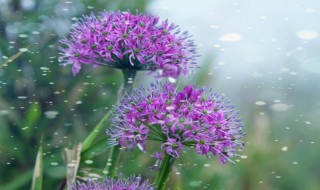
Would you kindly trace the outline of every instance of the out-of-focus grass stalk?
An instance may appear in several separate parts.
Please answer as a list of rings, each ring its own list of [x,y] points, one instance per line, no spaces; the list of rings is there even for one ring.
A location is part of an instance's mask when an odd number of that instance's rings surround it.
[[[90,148],[92,147],[94,141],[100,132],[104,129],[106,129],[106,126],[109,121],[112,112],[111,108],[108,112],[98,124],[94,129],[84,141],[83,144],[81,153],[86,151]]]
[[[170,173],[172,169],[173,163],[174,165],[175,158],[170,155],[166,153],[164,153],[163,159],[162,159],[160,167],[158,171],[154,182],[157,187],[157,190],[164,190],[168,181]]]
[[[39,149],[37,155],[35,165],[33,174],[32,185],[31,190],[40,190],[42,189],[43,177],[43,153],[42,138],[39,147]]]

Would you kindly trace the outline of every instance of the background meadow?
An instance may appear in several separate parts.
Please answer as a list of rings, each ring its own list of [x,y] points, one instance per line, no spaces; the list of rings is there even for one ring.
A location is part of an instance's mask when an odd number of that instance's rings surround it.
[[[247,133],[244,139],[246,145],[241,158],[235,160],[236,164],[221,165],[217,158],[209,159],[186,150],[177,161],[168,186],[172,189],[193,189],[270,190],[296,189],[317,190],[320,185],[320,156],[319,145],[320,127],[320,2],[308,0],[259,1],[247,0],[243,1],[203,0],[199,1],[189,0],[138,0],[97,0],[93,1],[85,0],[0,0],[0,190],[30,189],[37,154],[42,138],[43,154],[43,189],[58,189],[66,175],[66,165],[63,158],[63,150],[81,142],[90,132],[117,100],[117,93],[122,81],[121,72],[115,69],[86,67],[74,78],[71,73],[71,67],[62,67],[58,61],[58,40],[65,36],[71,24],[81,15],[104,10],[131,10],[148,11],[163,18],[167,18],[192,34],[201,55],[198,60],[200,68],[193,71],[190,76],[179,78],[175,83],[204,85],[226,95],[236,106],[243,116]],[[132,152],[123,152],[120,163],[120,171],[125,175],[139,173],[145,178],[153,179],[155,172],[148,169],[156,161],[135,148]],[[98,177],[99,168],[103,168],[109,153],[105,152],[94,158],[88,157],[81,165],[80,176]],[[156,79],[141,71],[136,78],[137,84],[147,85]]]

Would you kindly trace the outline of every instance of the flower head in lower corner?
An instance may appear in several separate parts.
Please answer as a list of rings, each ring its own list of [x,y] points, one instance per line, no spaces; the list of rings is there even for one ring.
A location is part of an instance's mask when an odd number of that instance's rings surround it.
[[[84,16],[71,27],[68,37],[61,40],[60,55],[59,60],[66,65],[73,64],[73,74],[76,75],[80,70],[83,64],[96,66],[101,65],[120,69],[125,68],[140,70],[159,71],[158,77],[172,77],[176,78],[182,73],[187,74],[189,68],[195,67],[195,59],[198,55],[194,44],[187,32],[181,32],[176,25],[170,23],[166,20],[160,22],[158,17],[148,13],[143,14],[139,13],[133,14],[129,12],[104,12],[99,12],[98,16],[92,14],[88,16]]]
[[[132,176],[129,178],[124,178],[121,174],[119,179],[113,179],[109,177],[100,182],[97,180],[93,180],[89,179],[84,183],[82,183],[78,181],[77,183],[73,183],[69,188],[71,190],[138,190],[136,189],[143,190],[154,190],[156,189],[153,184],[149,184],[148,181],[149,180],[143,181],[139,175],[138,177]]]
[[[120,106],[116,107],[113,116],[113,127],[106,132],[110,136],[109,145],[111,146],[119,144],[123,147],[129,149],[137,146],[144,151],[145,149],[147,140],[160,141],[162,150],[174,157],[179,157],[182,150],[188,147],[194,147],[196,153],[210,157],[216,155],[220,155],[220,162],[225,163],[231,157],[239,155],[236,152],[237,148],[242,149],[243,145],[241,138],[246,134],[243,130],[243,124],[238,116],[238,113],[225,97],[216,93],[211,93],[206,95],[203,88],[197,88],[187,85],[181,90],[176,90],[172,84],[165,83],[158,89],[157,85],[151,85],[150,89],[141,88],[134,90],[133,94],[124,96],[121,101]],[[161,154],[157,153],[154,157],[161,160]]]

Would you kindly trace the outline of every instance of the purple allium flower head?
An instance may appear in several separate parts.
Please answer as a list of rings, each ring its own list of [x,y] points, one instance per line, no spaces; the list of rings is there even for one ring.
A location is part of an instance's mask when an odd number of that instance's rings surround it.
[[[183,149],[188,146],[195,147],[196,153],[210,157],[213,155],[219,155],[221,163],[226,163],[229,157],[238,156],[235,149],[239,148],[242,149],[243,143],[239,140],[246,134],[243,130],[243,124],[238,116],[238,113],[225,97],[216,93],[205,94],[204,88],[196,88],[192,85],[185,86],[183,90],[177,90],[171,83],[165,83],[158,89],[157,85],[151,85],[151,89],[146,89],[142,87],[134,90],[133,94],[126,94],[121,101],[120,106],[116,107],[113,116],[113,127],[106,132],[110,136],[109,145],[112,146],[119,144],[123,147],[129,149],[137,146],[144,151],[147,140],[161,141],[161,148],[168,154],[174,157],[178,157]],[[158,152],[155,156],[159,161],[162,157]]]
[[[60,48],[60,55],[59,60],[66,65],[73,64],[73,74],[76,75],[80,70],[83,64],[96,66],[101,65],[120,69],[125,68],[129,68],[137,70],[142,70],[159,71],[158,77],[172,77],[176,78],[182,73],[186,74],[189,68],[194,66],[196,57],[198,56],[193,42],[187,32],[181,32],[175,24],[169,24],[168,20],[159,21],[159,17],[147,13],[143,14],[117,11],[118,12],[100,12],[97,17],[93,13],[88,16],[84,16],[72,26],[69,32],[69,37],[65,38],[60,41],[64,46]]]
[[[73,184],[68,188],[71,190],[155,190],[155,188],[153,184],[149,184],[148,181],[144,181],[143,183],[140,176],[136,177],[132,176],[129,178],[124,178],[121,174],[119,179],[113,179],[109,177],[105,179],[101,182],[94,180],[88,179],[86,183],[84,183],[78,182]]]

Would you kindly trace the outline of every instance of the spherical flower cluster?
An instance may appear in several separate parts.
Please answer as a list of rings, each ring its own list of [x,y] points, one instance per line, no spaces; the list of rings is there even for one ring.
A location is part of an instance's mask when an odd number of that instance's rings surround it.
[[[174,157],[178,157],[183,149],[188,146],[195,147],[196,153],[210,157],[213,155],[220,155],[220,161],[225,164],[228,159],[232,162],[229,157],[237,156],[236,148],[242,148],[243,144],[240,140],[244,135],[243,124],[238,116],[238,113],[225,97],[216,93],[211,93],[206,95],[203,88],[198,89],[193,86],[185,86],[183,90],[176,90],[173,85],[169,83],[161,84],[160,91],[156,85],[151,85],[150,89],[141,88],[136,90],[131,94],[126,94],[122,99],[120,106],[115,108],[113,119],[113,127],[106,132],[110,136],[109,145],[112,146],[119,144],[123,147],[129,149],[137,146],[144,151],[147,140],[153,140],[162,142],[161,148],[168,154]],[[158,152],[154,157],[162,159]]]
[[[72,184],[69,189],[72,190],[138,190],[136,189],[143,190],[155,190],[155,188],[153,184],[148,184],[148,181],[146,181],[142,182],[141,177],[136,177],[132,176],[129,178],[125,178],[121,175],[119,179],[113,179],[108,177],[101,182],[88,179],[86,183],[82,183],[80,182]]]
[[[186,74],[189,67],[193,67],[194,62],[197,55],[193,42],[187,32],[182,32],[173,24],[169,24],[167,20],[159,22],[159,17],[147,13],[143,14],[136,13],[135,15],[128,12],[100,12],[97,17],[93,14],[88,16],[84,16],[70,28],[69,36],[60,41],[63,45],[60,49],[60,55],[59,60],[67,65],[69,64],[73,65],[73,74],[75,75],[80,71],[82,64],[87,64],[95,66],[100,65],[116,68],[129,68],[137,70],[147,70],[154,71],[158,70],[158,77],[172,77],[176,78],[182,73]]]

